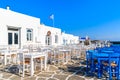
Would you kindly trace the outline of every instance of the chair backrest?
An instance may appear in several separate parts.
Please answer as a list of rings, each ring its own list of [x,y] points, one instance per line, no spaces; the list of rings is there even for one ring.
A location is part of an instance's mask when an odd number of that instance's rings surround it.
[[[92,55],[93,53],[89,51],[86,51],[86,59],[92,59],[93,56]]]
[[[9,46],[8,48],[8,45],[0,45],[0,50],[8,50]]]
[[[18,62],[17,60],[18,64],[23,64],[23,65],[31,63],[30,62],[30,58],[24,57],[27,56],[25,55],[29,53],[27,49],[26,51],[23,51],[17,54],[18,56],[17,55],[18,60],[17,58]]]
[[[115,63],[118,67],[119,64],[120,58],[120,56],[115,53],[110,53],[109,56],[109,66],[111,63]]]
[[[24,55],[25,54],[21,53],[16,54],[18,55],[17,60],[18,58],[18,64],[23,63],[24,65]]]
[[[120,53],[120,47],[118,46],[119,47],[114,47],[113,49],[116,53]]]
[[[22,53],[29,53],[29,49],[24,49],[23,48]]]

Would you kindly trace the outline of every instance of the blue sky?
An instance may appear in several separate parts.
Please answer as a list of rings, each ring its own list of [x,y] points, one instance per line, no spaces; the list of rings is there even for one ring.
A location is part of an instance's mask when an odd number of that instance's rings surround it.
[[[6,8],[7,5],[11,7],[9,8],[14,11],[18,12],[32,16],[37,17],[41,19],[41,23],[46,24],[44,25],[52,26],[52,20],[49,18],[51,14],[54,14],[55,26],[53,27],[61,28],[63,32],[70,33],[68,34],[73,34],[77,36],[86,36],[86,35],[90,36],[91,39],[95,39],[114,40],[120,40],[120,0],[0,0],[0,8]]]

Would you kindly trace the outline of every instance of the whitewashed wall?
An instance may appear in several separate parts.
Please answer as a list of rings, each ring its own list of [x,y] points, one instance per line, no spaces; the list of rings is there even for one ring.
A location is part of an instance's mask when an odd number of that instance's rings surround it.
[[[8,32],[7,28],[8,26],[15,27],[20,27],[21,29],[21,45],[25,45],[23,44],[27,43],[26,34],[26,28],[30,28],[33,29],[33,43],[34,43],[37,36],[38,36],[37,31],[37,27],[38,27],[40,23],[40,19],[38,18],[33,17],[18,13],[14,12],[10,10],[2,9],[0,7],[0,39],[1,37],[0,41],[0,45],[8,45],[8,34],[7,30]]]
[[[40,25],[40,20],[41,19],[37,18],[23,14],[19,13],[13,11],[0,8],[0,45],[8,45],[8,27],[12,27],[21,28],[21,46],[22,46],[29,43],[35,43],[39,44],[38,43],[42,45],[46,45],[45,41],[48,30],[49,31],[51,32],[52,40],[52,45],[62,45],[63,43],[63,39],[64,37],[67,41],[66,45],[67,44],[71,44],[69,43],[75,44],[73,43],[78,43],[78,38],[79,40],[78,36],[76,36],[69,34],[63,33],[62,34],[61,29],[48,26],[41,24]],[[27,38],[26,33],[27,35],[26,30],[27,29],[29,29],[27,28],[33,29],[33,40],[32,42],[28,42],[26,36]],[[58,43],[55,43],[55,35],[58,35]]]
[[[62,44],[65,44],[63,45],[68,44],[78,44],[79,42],[79,37],[77,36],[71,35],[73,34],[68,34],[63,32],[62,35]],[[64,43],[63,39],[64,40],[65,38],[66,42]]]
[[[61,33],[61,29],[56,28],[48,26],[42,24],[41,26],[40,24],[39,31],[39,38],[38,36],[39,40],[39,43],[40,41],[42,45],[46,45],[45,42],[46,36],[48,31],[52,32],[51,33],[52,39],[52,45],[61,45],[62,44],[61,40],[62,36]],[[58,35],[58,43],[55,43],[55,35]]]

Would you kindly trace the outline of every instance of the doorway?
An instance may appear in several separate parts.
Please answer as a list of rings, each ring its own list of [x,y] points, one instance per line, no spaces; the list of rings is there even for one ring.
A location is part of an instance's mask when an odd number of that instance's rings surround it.
[[[8,45],[12,47],[14,46],[18,48],[20,47],[20,39],[19,34],[20,32],[18,28],[8,28]]]
[[[52,40],[51,33],[52,32],[48,31],[46,37],[46,45],[51,45],[52,44]]]

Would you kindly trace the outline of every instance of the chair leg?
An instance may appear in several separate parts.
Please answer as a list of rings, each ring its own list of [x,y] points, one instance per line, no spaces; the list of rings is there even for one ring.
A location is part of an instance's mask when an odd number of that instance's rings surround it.
[[[23,71],[22,77],[24,77],[25,72],[24,74],[25,66],[24,64],[23,66],[23,70],[22,73]]]

